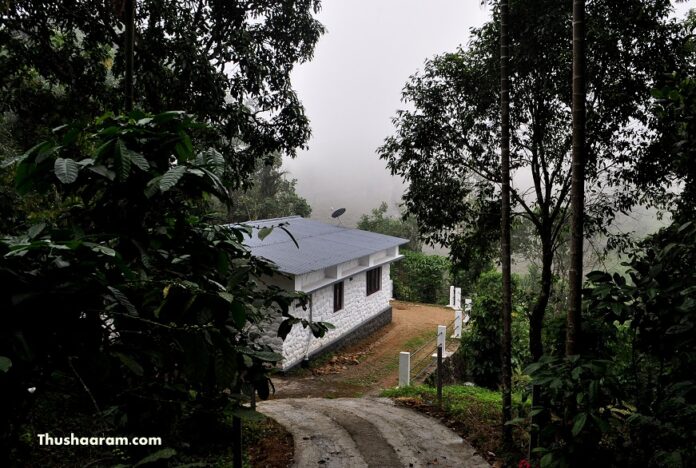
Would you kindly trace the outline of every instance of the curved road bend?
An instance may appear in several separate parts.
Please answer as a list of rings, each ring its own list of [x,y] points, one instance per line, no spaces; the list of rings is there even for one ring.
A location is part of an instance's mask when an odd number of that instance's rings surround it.
[[[368,467],[372,468],[405,467],[424,467],[428,466],[474,468],[490,466],[468,443],[438,421],[410,409],[397,406],[388,398],[340,398],[334,399],[304,398],[271,400],[259,403],[258,410],[271,417],[287,428],[293,435],[295,443],[295,467],[302,468],[316,466],[339,468]]]

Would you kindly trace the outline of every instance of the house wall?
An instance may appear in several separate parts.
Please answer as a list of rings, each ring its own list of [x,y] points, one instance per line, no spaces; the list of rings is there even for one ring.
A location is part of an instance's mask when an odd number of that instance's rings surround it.
[[[392,296],[392,283],[390,277],[390,264],[385,262],[382,266],[381,290],[366,297],[366,272],[364,271],[343,278],[344,286],[344,307],[339,311],[333,312],[333,283],[312,292],[311,313],[311,320],[315,322],[323,321],[333,324],[336,328],[329,331],[323,338],[314,338],[309,329],[304,329],[300,326],[295,326],[284,342],[282,348],[284,359],[282,368],[286,369],[293,366],[308,356],[336,342],[368,322],[376,324],[375,318],[390,308],[389,301]],[[293,314],[299,318],[310,319],[310,309],[295,308]],[[316,281],[317,276],[314,272],[308,274],[306,278],[298,278],[299,284],[309,284]],[[358,262],[348,262],[340,271],[348,271],[350,267],[354,267]]]

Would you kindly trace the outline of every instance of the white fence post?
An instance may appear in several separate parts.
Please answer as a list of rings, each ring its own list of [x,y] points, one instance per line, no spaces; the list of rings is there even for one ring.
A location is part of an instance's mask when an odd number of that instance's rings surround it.
[[[437,334],[437,344],[438,346],[442,346],[443,354],[444,355],[446,348],[446,331],[447,327],[444,325],[438,325]]]
[[[450,286],[449,293],[449,302],[448,307],[454,307],[455,295],[455,288],[454,286]]]
[[[461,338],[463,318],[462,310],[460,309],[455,309],[455,313],[454,332],[452,338],[459,339]]]
[[[457,309],[461,309],[461,288],[455,288],[455,295],[454,308]]]
[[[405,387],[410,385],[410,352],[400,352],[399,361],[399,387]]]
[[[464,310],[465,314],[464,319],[464,323],[466,323],[470,320],[470,316],[472,308],[472,299],[470,298],[465,298],[465,305]]]

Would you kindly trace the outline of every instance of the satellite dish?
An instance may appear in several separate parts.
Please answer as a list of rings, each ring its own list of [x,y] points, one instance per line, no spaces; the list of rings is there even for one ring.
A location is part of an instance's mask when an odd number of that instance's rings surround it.
[[[344,214],[346,211],[346,209],[344,208],[338,208],[340,209],[336,209],[331,215],[332,218],[337,219],[338,219],[338,225],[341,225],[340,216]]]

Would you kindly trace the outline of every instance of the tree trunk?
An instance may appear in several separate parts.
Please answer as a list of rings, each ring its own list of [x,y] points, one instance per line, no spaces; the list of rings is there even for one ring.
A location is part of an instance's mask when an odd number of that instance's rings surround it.
[[[574,355],[580,353],[581,310],[582,296],[583,258],[584,171],[585,159],[585,25],[585,0],[573,0],[573,65],[572,134],[571,205],[571,235],[569,281],[569,307],[567,317],[566,356]]]
[[[134,59],[135,4],[136,0],[125,0],[125,46],[124,50],[125,56],[125,78],[124,82],[125,92],[125,110],[127,113],[133,110],[134,92],[133,81]]]
[[[538,361],[544,353],[542,337],[543,324],[546,308],[549,302],[553,276],[552,271],[553,256],[551,240],[542,238],[542,264],[541,271],[540,290],[530,316],[529,341],[529,346],[531,357],[534,362]]]
[[[530,317],[529,340],[529,346],[531,355],[534,362],[538,361],[544,353],[542,335],[545,312],[549,301],[552,282],[552,274],[553,252],[550,231],[549,229],[544,229],[539,233],[542,240],[542,262],[540,291],[531,313]],[[531,461],[537,455],[532,451],[538,446],[539,432],[536,428],[542,424],[541,415],[536,415],[531,418],[530,438],[528,456]],[[541,393],[541,388],[537,385],[532,385],[532,399],[531,403],[533,409],[542,406]]]
[[[502,404],[503,408],[502,419],[503,444],[509,450],[512,446],[512,437],[511,426],[504,424],[512,419],[511,402],[511,348],[512,344],[511,327],[511,258],[510,235],[510,126],[509,109],[510,105],[509,88],[509,49],[508,30],[509,0],[500,0],[500,33],[501,127],[501,174],[502,182],[501,193],[502,201],[501,234],[502,290],[502,311],[503,331],[501,353],[502,367]]]

